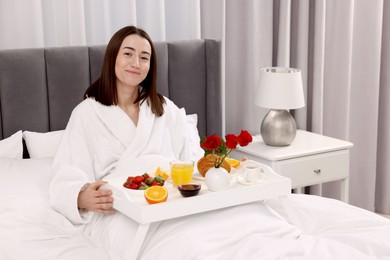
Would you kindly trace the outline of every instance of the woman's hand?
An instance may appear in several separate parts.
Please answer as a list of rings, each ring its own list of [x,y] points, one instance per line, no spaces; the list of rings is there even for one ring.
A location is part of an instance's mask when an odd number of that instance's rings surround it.
[[[81,209],[85,209],[96,212],[104,214],[110,214],[114,213],[112,208],[113,204],[112,190],[99,190],[99,188],[107,183],[106,181],[100,180],[99,181],[89,184],[79,193],[78,198],[78,207]]]

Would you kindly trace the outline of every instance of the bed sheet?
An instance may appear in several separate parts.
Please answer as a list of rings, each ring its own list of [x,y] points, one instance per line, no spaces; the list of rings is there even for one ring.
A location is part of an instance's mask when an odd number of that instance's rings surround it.
[[[323,259],[390,259],[390,220],[336,200],[322,198],[317,196],[291,194],[284,200],[276,199],[264,202],[253,203],[161,222],[153,224],[141,251],[141,259]],[[48,186],[52,177],[51,159],[22,160],[8,159],[0,159],[0,176],[2,180],[0,192],[0,259],[8,260],[29,259],[38,260],[67,259],[78,260],[93,259],[116,260],[121,259],[98,240],[94,240],[84,234],[84,227],[75,227],[65,218],[50,207],[48,195]],[[127,241],[132,232],[117,232],[117,241]],[[131,252],[120,256],[124,259],[131,257]]]
[[[75,227],[63,216],[52,209],[50,205],[48,191],[48,187],[53,175],[51,168],[52,159],[49,158],[33,160],[32,159],[24,160],[0,158],[0,260],[7,260],[84,260],[88,259],[105,260],[119,260],[120,258],[102,246],[93,241],[83,233],[84,227]]]
[[[269,209],[259,202],[239,206],[199,215],[194,215],[181,219],[165,221],[153,229],[141,254],[141,259],[208,259],[328,259],[379,259],[339,241],[306,234],[300,229],[275,216]]]
[[[280,200],[272,200],[267,202],[268,205],[285,219],[301,230],[305,236],[313,236],[340,242],[355,248],[367,255],[373,255],[380,259],[390,259],[390,220],[384,217],[369,211],[348,204],[338,200],[313,195],[295,194],[288,195],[289,206],[294,209],[294,215],[288,213]]]

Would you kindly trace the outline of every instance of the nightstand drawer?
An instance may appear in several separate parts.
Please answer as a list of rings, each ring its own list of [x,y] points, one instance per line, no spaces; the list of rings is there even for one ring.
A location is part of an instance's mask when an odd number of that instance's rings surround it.
[[[326,153],[298,158],[279,161],[275,166],[276,172],[291,179],[293,188],[307,186],[341,179],[349,177],[349,154],[348,150],[339,151]]]

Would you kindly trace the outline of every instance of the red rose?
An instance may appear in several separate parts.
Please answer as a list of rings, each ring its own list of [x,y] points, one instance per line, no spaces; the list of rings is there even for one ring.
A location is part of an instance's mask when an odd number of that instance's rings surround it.
[[[238,143],[238,137],[236,135],[230,134],[228,134],[225,136],[226,140],[226,145],[228,149],[235,149],[237,147]]]
[[[240,134],[237,136],[233,134],[229,134],[225,135],[225,141],[215,134],[209,136],[205,136],[201,138],[200,145],[204,152],[205,158],[209,154],[215,154],[219,156],[214,163],[215,168],[219,168],[224,161],[228,156],[238,145],[242,146],[246,146],[252,141],[252,137],[247,130],[242,130]]]
[[[245,130],[242,130],[238,137],[238,141],[241,147],[242,146],[247,146],[251,141],[252,143],[252,137],[250,133],[249,135],[249,132]]]
[[[214,134],[213,135],[207,136],[205,141],[201,143],[201,148],[211,150],[215,150],[220,146],[222,142],[219,136],[218,136]]]

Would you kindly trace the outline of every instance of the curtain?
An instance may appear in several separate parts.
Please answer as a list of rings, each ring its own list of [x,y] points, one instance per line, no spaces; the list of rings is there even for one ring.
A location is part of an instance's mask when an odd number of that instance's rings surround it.
[[[0,49],[86,45],[106,44],[112,35],[119,29],[127,25],[136,25],[146,30],[155,41],[194,39],[200,38],[200,0],[194,0],[82,0],[78,1],[70,0],[11,0],[0,0]]]
[[[375,189],[375,209],[379,212],[390,214],[390,163],[387,156],[390,154],[390,136],[389,132],[390,124],[390,50],[390,5],[389,1],[383,1],[382,33],[381,44],[379,80],[378,122],[377,147],[377,157],[376,161],[377,165]]]
[[[390,163],[387,159],[390,149],[390,48],[390,2],[382,0],[246,0],[86,0],[81,1],[63,0],[0,0],[0,49],[81,45],[106,44],[113,33],[125,25],[134,24],[147,30],[154,41],[208,38],[220,39],[222,44],[224,125],[225,132],[235,133],[244,128],[254,134],[258,134],[261,121],[267,111],[254,105],[253,98],[256,89],[260,68],[271,66],[297,67],[302,70],[306,107],[292,111],[299,128],[352,142],[350,172],[350,204],[390,215],[390,169]],[[333,198],[339,197],[339,184],[336,182],[310,188],[310,192]]]

